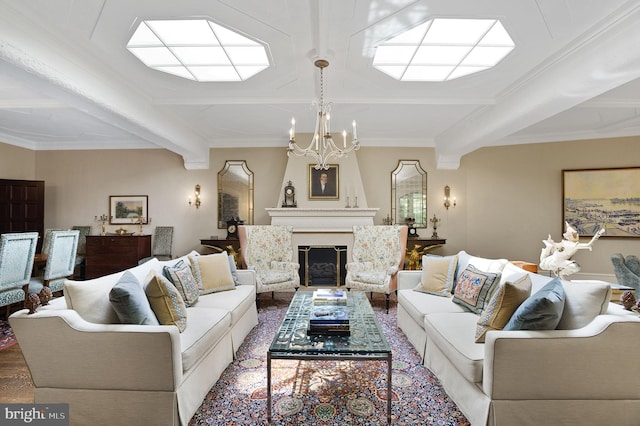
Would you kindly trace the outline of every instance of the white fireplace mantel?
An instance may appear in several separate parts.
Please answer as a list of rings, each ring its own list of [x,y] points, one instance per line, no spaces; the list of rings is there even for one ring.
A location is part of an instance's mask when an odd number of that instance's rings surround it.
[[[265,209],[271,218],[271,225],[289,225],[294,227],[294,232],[352,232],[353,225],[374,225],[374,217],[380,208],[267,208]]]

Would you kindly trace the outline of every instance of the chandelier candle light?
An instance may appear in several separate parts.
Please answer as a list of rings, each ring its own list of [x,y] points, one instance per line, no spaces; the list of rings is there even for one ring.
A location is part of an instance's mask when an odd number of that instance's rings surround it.
[[[341,158],[351,151],[358,150],[360,146],[357,137],[356,121],[352,121],[352,141],[347,147],[346,130],[342,130],[342,149],[338,147],[332,139],[330,127],[330,113],[333,106],[332,102],[324,104],[324,90],[323,69],[329,65],[328,61],[324,59],[318,59],[313,64],[320,69],[320,100],[312,102],[316,105],[318,112],[314,135],[307,148],[300,148],[295,140],[295,117],[291,121],[291,127],[289,133],[290,138],[287,156],[293,154],[300,157],[312,157],[316,161],[315,170],[327,170],[329,167],[327,163],[333,158]]]

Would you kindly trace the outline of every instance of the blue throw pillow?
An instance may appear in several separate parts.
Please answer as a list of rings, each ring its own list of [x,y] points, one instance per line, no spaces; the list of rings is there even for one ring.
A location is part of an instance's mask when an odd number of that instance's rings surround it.
[[[111,305],[115,311],[121,323],[126,324],[153,325],[160,325],[151,307],[144,290],[136,278],[130,271],[126,271],[110,291],[109,298]]]
[[[235,285],[238,286],[239,284],[239,280],[235,261],[234,256],[230,255],[229,254],[228,259],[229,265],[231,272],[232,277]]]
[[[514,313],[503,329],[504,330],[552,330],[556,328],[562,316],[565,300],[565,291],[559,278],[555,278],[538,291],[523,302]]]

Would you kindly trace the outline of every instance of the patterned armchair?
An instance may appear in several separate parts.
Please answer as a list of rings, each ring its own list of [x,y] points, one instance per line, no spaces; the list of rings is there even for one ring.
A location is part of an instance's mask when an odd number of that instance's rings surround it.
[[[407,227],[403,225],[375,226],[357,225],[353,227],[354,243],[352,250],[352,261],[346,264],[347,271],[345,282],[347,288],[361,291],[382,293],[386,294],[386,309],[388,314],[389,306],[389,294],[397,289],[397,271],[403,267],[406,251]]]
[[[9,315],[10,305],[17,303],[24,303],[26,294],[26,289],[31,276],[38,238],[38,232],[33,232],[29,233],[12,233],[2,234],[0,238],[0,306],[7,306],[7,318]]]
[[[256,225],[250,226],[243,225],[238,228],[242,257],[247,268],[256,271],[256,301],[259,307],[259,298],[261,293],[271,292],[273,297],[274,291],[297,290],[300,284],[299,269],[299,263],[293,262],[294,254],[292,243],[293,228],[289,226]]]

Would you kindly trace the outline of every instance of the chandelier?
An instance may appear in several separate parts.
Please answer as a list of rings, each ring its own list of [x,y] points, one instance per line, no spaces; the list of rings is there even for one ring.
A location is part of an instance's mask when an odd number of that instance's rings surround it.
[[[330,113],[334,102],[324,103],[324,90],[323,69],[329,65],[328,61],[324,59],[318,59],[313,64],[320,69],[320,100],[313,102],[317,109],[317,115],[314,135],[307,148],[302,148],[295,142],[295,118],[292,118],[291,122],[289,146],[287,152],[288,157],[292,154],[301,157],[311,157],[316,161],[315,170],[327,170],[329,167],[327,163],[332,159],[344,157],[347,153],[359,149],[360,147],[357,137],[356,122],[352,120],[352,140],[347,147],[346,130],[342,130],[342,149],[337,146],[332,137],[330,127]]]

